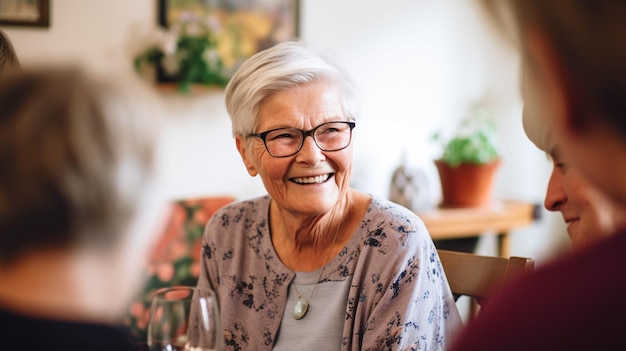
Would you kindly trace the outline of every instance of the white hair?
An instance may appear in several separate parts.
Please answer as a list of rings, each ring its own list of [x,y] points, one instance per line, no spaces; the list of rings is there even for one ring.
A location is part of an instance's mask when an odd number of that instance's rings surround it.
[[[232,78],[226,88],[226,107],[231,119],[233,136],[245,136],[253,132],[258,123],[258,107],[269,96],[275,93],[313,82],[326,81],[339,85],[341,93],[343,113],[349,120],[356,120],[360,111],[357,93],[351,78],[344,68],[326,52],[315,49],[300,40],[293,40],[280,43],[254,55],[244,62]]]

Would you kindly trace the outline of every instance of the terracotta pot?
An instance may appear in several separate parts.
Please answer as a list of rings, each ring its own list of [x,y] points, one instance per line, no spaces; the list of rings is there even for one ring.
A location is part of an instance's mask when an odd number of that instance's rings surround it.
[[[462,164],[456,167],[451,167],[440,160],[435,160],[441,183],[443,199],[441,207],[481,207],[489,205],[491,201],[491,193],[494,177],[497,169],[500,163],[500,158],[490,163],[482,165],[472,164]]]

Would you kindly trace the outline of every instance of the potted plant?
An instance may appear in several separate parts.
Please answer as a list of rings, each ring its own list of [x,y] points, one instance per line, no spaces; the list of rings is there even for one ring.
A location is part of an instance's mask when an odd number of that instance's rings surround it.
[[[496,132],[495,123],[484,109],[480,109],[475,111],[463,120],[457,132],[451,139],[444,141],[438,132],[432,137],[443,144],[443,155],[435,161],[441,183],[443,199],[441,207],[480,207],[488,205],[491,199],[491,190],[494,177],[500,163],[502,148]]]

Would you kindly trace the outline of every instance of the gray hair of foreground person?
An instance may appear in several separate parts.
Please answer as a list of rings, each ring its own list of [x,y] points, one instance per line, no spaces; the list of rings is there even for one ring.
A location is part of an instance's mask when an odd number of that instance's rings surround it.
[[[626,35],[626,22],[622,16],[626,11],[626,2],[622,1],[520,0],[482,0],[493,16],[504,28],[508,27],[506,21],[508,13],[514,16],[518,28],[512,28],[514,37],[521,33],[518,39],[525,43],[527,33],[536,33],[539,27],[548,40],[559,58],[560,70],[559,75],[578,90],[568,92],[575,95],[576,106],[571,108],[579,127],[584,128],[585,120],[601,118],[626,138],[626,120],[623,116],[626,111],[626,70],[623,65],[626,60],[626,44],[623,39]],[[535,65],[531,55],[523,53],[527,65]]]
[[[0,30],[0,73],[10,69],[19,68],[20,66],[19,60],[12,44],[8,37],[4,32]]]
[[[320,81],[326,81],[335,83],[340,87],[343,101],[343,110],[345,116],[352,120],[356,120],[360,112],[358,93],[352,79],[345,69],[332,57],[330,53],[319,50],[299,40],[293,40],[280,43],[257,54],[243,64],[232,78],[226,88],[226,106],[232,122],[232,130],[233,136],[245,136],[254,132],[258,122],[258,115],[259,105],[269,96],[277,92],[291,89],[298,86]]]
[[[71,249],[89,247],[102,251],[116,247],[132,226],[139,225],[139,207],[152,203],[157,192],[149,191],[156,183],[156,142],[161,123],[159,103],[141,83],[112,77],[101,79],[74,68],[58,67],[12,72],[0,80],[0,207],[0,264],[8,264],[25,254],[51,249]]]

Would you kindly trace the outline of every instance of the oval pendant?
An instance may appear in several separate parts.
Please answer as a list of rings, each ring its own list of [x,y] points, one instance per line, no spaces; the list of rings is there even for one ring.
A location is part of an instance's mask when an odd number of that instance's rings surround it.
[[[301,297],[300,297],[294,308],[293,313],[293,318],[297,320],[301,319],[305,316],[307,312],[309,307],[309,303],[305,298]]]

